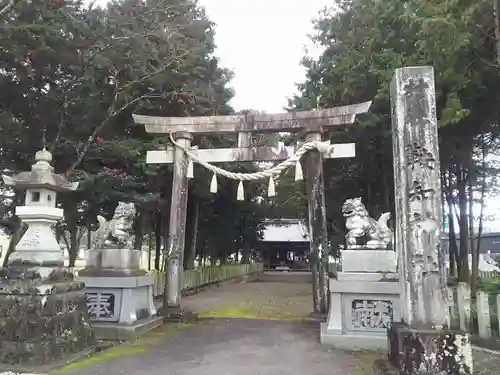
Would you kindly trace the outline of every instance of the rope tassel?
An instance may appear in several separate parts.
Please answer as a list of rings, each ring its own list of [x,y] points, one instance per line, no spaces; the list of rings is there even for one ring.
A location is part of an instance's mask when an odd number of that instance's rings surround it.
[[[302,167],[300,161],[297,161],[295,165],[295,181],[299,181],[303,180],[303,172]]]
[[[191,158],[190,157],[188,161],[187,174],[187,178],[190,179],[194,178],[194,169],[193,162]]]
[[[268,197],[274,197],[276,195],[275,188],[275,183],[272,175],[269,179],[268,192]]]
[[[216,173],[214,173],[211,181],[210,188],[210,192],[213,193],[217,193],[217,190],[218,186]]]
[[[244,188],[243,183],[240,179],[237,190],[237,200],[240,201],[244,201]]]

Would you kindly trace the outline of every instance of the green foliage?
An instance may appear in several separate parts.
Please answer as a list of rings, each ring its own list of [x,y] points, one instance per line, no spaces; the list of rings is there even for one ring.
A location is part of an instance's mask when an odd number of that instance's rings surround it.
[[[500,277],[483,278],[479,277],[477,279],[477,291],[483,291],[489,294],[494,295],[500,295]],[[455,277],[448,277],[447,283],[449,287],[456,287],[458,284],[458,279]]]
[[[493,257],[492,255],[492,260],[494,263],[496,267],[500,269],[500,255],[494,255]]]
[[[229,70],[221,68],[213,53],[215,49],[213,24],[195,0],[119,0],[108,3],[106,8],[89,7],[79,0],[55,1],[34,0],[19,3],[11,9],[0,25],[0,163],[0,168],[17,172],[28,169],[34,161],[34,152],[45,146],[54,154],[55,171],[81,182],[79,191],[59,196],[59,204],[65,210],[65,222],[59,226],[59,235],[68,236],[73,257],[76,253],[81,229],[94,226],[98,214],[110,217],[119,200],[135,202],[137,207],[136,232],[138,238],[156,226],[165,239],[168,226],[172,166],[145,165],[146,151],[164,148],[165,138],[147,134],[142,126],[136,126],[132,120],[131,113],[166,116],[231,114],[232,110],[228,103],[234,93],[226,86],[233,76]],[[190,182],[191,198],[201,202],[201,221],[209,226],[200,237],[207,255],[214,249],[226,247],[226,253],[232,253],[245,238],[255,237],[264,212],[254,209],[254,201],[236,202],[234,183],[226,181],[221,184],[222,193],[214,196],[207,194],[210,177],[205,171],[196,170],[197,178]],[[230,141],[225,136],[214,139],[204,138],[195,139],[194,144],[203,145],[211,143],[219,146]],[[259,195],[257,185],[247,188],[249,197]],[[161,222],[153,220],[153,214],[160,210]],[[7,215],[9,223],[16,220]],[[218,232],[225,236],[213,236]]]
[[[306,70],[306,81],[298,85],[299,93],[289,101],[289,110],[303,110],[320,107],[331,107],[372,100],[372,105],[368,114],[359,116],[355,124],[328,129],[325,138],[337,142],[356,142],[356,158],[347,160],[332,160],[324,163],[325,182],[327,202],[327,215],[333,235],[343,234],[343,221],[340,210],[341,204],[345,198],[361,196],[371,214],[377,218],[382,211],[393,211],[393,165],[390,110],[390,83],[396,69],[404,66],[433,65],[436,77],[437,110],[440,127],[440,156],[443,175],[449,177],[450,184],[442,184],[451,199],[451,204],[467,207],[467,196],[464,189],[458,194],[458,187],[470,183],[475,191],[489,192],[493,186],[488,182],[486,189],[481,189],[482,181],[498,173],[488,165],[481,163],[481,152],[494,153],[498,151],[499,113],[497,104],[500,98],[500,81],[495,52],[494,25],[491,1],[479,0],[397,1],[337,0],[332,7],[323,10],[314,23],[316,32],[312,39],[325,50],[318,59],[305,56],[302,63]],[[468,230],[467,222],[461,227]],[[302,195],[298,190],[293,195]]]

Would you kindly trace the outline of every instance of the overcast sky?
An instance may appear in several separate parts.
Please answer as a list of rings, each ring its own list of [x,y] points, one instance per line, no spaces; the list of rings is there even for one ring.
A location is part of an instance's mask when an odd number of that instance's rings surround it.
[[[305,46],[312,54],[317,55],[318,51],[307,37],[313,32],[312,21],[323,7],[331,5],[333,1],[321,0],[200,0],[200,4],[205,7],[211,20],[217,24],[216,31],[217,55],[220,59],[222,66],[232,69],[236,75],[232,83],[236,95],[232,102],[235,109],[253,109],[271,112],[281,112],[289,97],[295,92],[295,83],[303,81],[304,72],[299,63],[303,56]]]
[[[199,0],[200,4],[205,7],[210,19],[217,24],[216,31],[217,54],[223,67],[231,69],[236,75],[232,83],[236,95],[231,103],[236,110],[251,109],[269,112],[281,112],[287,103],[287,98],[295,94],[295,83],[304,81],[304,71],[300,65],[306,46],[310,54],[317,56],[319,52],[309,40],[308,35],[313,32],[312,21],[323,7],[333,5],[333,0]],[[107,0],[97,0],[97,4],[104,5]]]

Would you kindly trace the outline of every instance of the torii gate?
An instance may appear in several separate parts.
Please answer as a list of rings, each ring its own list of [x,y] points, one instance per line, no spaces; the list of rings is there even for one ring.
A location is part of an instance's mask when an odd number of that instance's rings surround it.
[[[251,147],[251,133],[269,133],[306,131],[306,141],[320,141],[323,128],[354,123],[357,114],[367,113],[371,105],[371,101],[345,106],[279,114],[260,114],[217,116],[183,117],[168,117],[148,116],[133,114],[135,123],[144,125],[147,133],[164,134],[171,134],[179,145],[192,151],[202,161],[209,163],[282,161],[289,157],[286,152],[278,152],[272,147]],[[187,204],[188,166],[188,157],[180,147],[159,151],[147,151],[147,164],[174,164],[172,195],[167,249],[169,254],[164,299],[165,310],[168,314],[180,312],[185,234]],[[327,239],[327,229],[322,158],[346,158],[355,156],[355,143],[333,144],[333,151],[325,155],[317,151],[310,151],[305,156],[306,182],[310,238],[310,253],[315,254],[320,249],[326,249]],[[328,306],[327,254],[323,253],[323,261],[311,262],[313,277],[313,301],[315,313],[326,313]],[[231,134],[238,133],[238,148],[204,149],[191,149],[193,134],[216,134]]]

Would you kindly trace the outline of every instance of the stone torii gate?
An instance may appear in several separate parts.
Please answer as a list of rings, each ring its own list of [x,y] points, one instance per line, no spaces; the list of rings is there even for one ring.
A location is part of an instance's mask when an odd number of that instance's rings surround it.
[[[165,298],[165,312],[172,314],[179,313],[181,296],[187,203],[188,167],[189,160],[183,148],[189,150],[202,161],[209,163],[282,161],[289,157],[286,152],[278,152],[272,147],[251,147],[251,133],[296,132],[306,130],[306,141],[320,141],[323,128],[354,123],[357,114],[367,113],[372,102],[364,102],[357,104],[339,107],[279,114],[259,114],[220,116],[186,117],[168,117],[148,116],[133,114],[134,122],[144,125],[147,133],[170,134],[180,147],[169,148],[157,151],[147,151],[147,164],[174,164],[174,171],[167,251],[169,255],[167,267]],[[318,151],[309,151],[305,156],[305,167],[310,237],[310,252],[314,253],[321,249],[326,249],[327,239],[327,230],[322,158],[343,158],[355,156],[355,144],[334,144],[330,153],[322,154]],[[313,300],[315,313],[327,312],[327,300],[328,282],[325,262],[312,262],[313,274],[320,277],[313,279]],[[238,133],[238,148],[202,149],[191,148],[193,134],[203,135],[214,134],[233,134]]]

